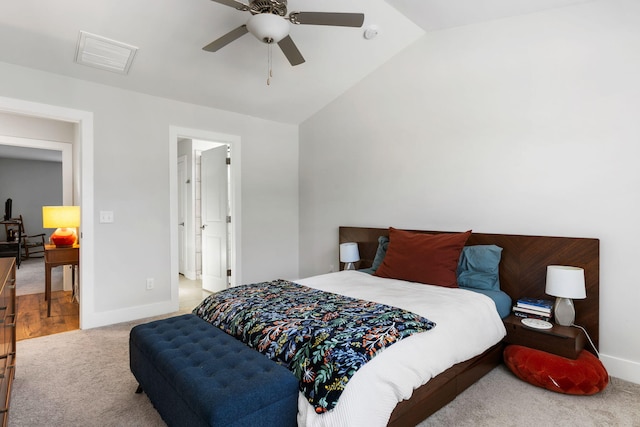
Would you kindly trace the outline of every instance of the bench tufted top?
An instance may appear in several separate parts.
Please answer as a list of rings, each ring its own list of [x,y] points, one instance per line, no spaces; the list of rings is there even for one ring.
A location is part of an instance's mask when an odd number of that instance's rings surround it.
[[[134,346],[152,362],[167,381],[191,408],[196,413],[204,420],[220,422],[224,425],[230,425],[249,413],[259,410],[293,394],[298,395],[298,381],[291,372],[217,328],[191,313],[136,326],[130,332],[130,346]]]

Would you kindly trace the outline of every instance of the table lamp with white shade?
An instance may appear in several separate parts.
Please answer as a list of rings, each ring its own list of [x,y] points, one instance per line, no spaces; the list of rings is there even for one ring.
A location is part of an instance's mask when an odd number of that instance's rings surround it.
[[[351,242],[340,244],[340,261],[346,264],[345,265],[344,270],[355,270],[355,265],[354,263],[360,260],[359,252],[357,243]]]
[[[546,294],[556,297],[554,308],[554,317],[557,324],[564,326],[571,326],[575,320],[575,309],[572,299],[585,299],[586,295],[584,269],[578,267],[554,265],[547,266],[546,285]]]

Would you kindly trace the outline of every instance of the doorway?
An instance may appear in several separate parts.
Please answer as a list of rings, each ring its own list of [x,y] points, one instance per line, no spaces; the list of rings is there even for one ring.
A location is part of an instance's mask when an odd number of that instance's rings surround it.
[[[238,256],[240,247],[240,137],[215,133],[207,131],[170,127],[170,139],[171,183],[176,185],[170,190],[171,206],[171,223],[176,225],[172,230],[171,240],[172,258],[172,269],[176,270],[172,277],[172,288],[183,297],[185,287],[193,287],[195,281],[201,290],[203,285],[211,291],[216,291],[240,283],[240,261]],[[206,165],[211,159],[209,150],[219,147],[215,162],[219,166],[211,177],[212,169]],[[201,180],[213,177],[212,182],[217,183],[213,203],[206,200],[212,187]],[[209,283],[213,277],[218,283],[210,287]],[[203,199],[201,195],[203,191],[208,194]],[[227,158],[231,159],[227,165]],[[227,217],[231,217],[230,223]]]
[[[13,201],[12,217],[21,217],[24,225],[24,231],[34,239],[47,241],[52,230],[43,228],[42,205],[72,205],[73,170],[72,159],[75,124],[0,112],[0,121],[3,135],[0,135],[0,159],[2,163],[3,183],[0,194],[3,201],[10,197]],[[44,297],[45,287],[44,252],[30,253],[23,251],[23,258],[16,272],[16,288],[17,310],[20,321],[16,325],[16,338],[20,340],[63,332],[79,328],[79,302],[72,299],[72,266],[61,266],[53,269],[51,279],[52,289],[51,316],[48,316]],[[50,139],[33,139],[31,135]],[[19,136],[6,136],[12,134]]]
[[[92,237],[83,238],[84,231],[89,236],[93,236],[93,176],[91,169],[93,154],[93,114],[89,112],[9,98],[0,97],[0,113],[20,117],[30,117],[74,124],[73,149],[73,156],[69,153],[70,176],[75,185],[63,185],[63,204],[79,204],[82,210],[81,217],[81,234],[80,257],[84,266],[80,269],[79,310],[79,328],[90,328],[97,325],[97,320],[94,312],[93,295],[93,285],[94,245]],[[83,169],[90,173],[82,173]]]

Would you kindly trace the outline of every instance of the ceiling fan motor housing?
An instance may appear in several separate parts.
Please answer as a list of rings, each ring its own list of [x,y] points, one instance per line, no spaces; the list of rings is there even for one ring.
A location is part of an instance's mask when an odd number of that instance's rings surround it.
[[[255,15],[260,14],[272,14],[280,16],[285,16],[287,12],[287,0],[254,0],[250,2],[249,7],[250,12]]]

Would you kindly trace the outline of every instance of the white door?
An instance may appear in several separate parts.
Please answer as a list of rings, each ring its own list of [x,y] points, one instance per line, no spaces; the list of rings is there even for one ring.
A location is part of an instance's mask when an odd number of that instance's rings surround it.
[[[186,208],[186,197],[187,193],[186,188],[187,183],[186,156],[180,156],[178,160],[177,170],[178,180],[177,186],[178,194],[178,250],[179,274],[185,274],[186,266],[186,232],[185,228]]]
[[[201,165],[201,193],[202,227],[202,288],[208,291],[216,292],[227,288],[227,219],[228,211],[227,154],[227,145],[221,146],[202,152]]]

